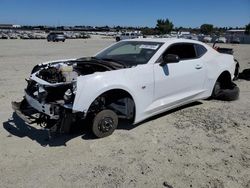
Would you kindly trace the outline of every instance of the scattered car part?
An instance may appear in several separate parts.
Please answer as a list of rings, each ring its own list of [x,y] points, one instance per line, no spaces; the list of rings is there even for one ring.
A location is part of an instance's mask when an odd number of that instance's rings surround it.
[[[250,69],[245,69],[240,73],[239,74],[238,78],[241,79],[247,80],[250,81]]]

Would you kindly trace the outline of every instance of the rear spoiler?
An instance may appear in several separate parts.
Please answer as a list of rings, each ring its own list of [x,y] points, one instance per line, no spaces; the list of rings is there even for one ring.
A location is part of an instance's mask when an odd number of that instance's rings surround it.
[[[223,48],[215,46],[215,44],[218,42],[214,42],[213,47],[214,49],[220,53],[226,54],[233,55],[234,52],[232,48]]]

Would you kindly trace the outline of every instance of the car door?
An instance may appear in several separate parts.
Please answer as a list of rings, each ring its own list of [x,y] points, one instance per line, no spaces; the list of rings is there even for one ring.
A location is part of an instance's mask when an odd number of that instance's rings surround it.
[[[161,67],[160,62],[164,60],[161,57],[160,60],[154,64],[154,78],[155,82],[154,99],[154,105],[151,107],[156,109],[154,110],[159,110],[187,102],[199,98],[199,94],[204,93],[205,70],[204,66],[196,52],[195,44],[191,43],[176,43],[167,48],[167,49],[162,55],[162,57],[168,54],[178,55],[181,60],[177,63],[168,63]]]

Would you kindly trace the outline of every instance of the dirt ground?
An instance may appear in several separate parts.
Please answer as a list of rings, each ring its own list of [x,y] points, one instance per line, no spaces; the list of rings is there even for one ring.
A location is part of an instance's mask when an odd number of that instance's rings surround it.
[[[59,135],[52,140],[48,140],[47,132],[36,126],[28,126],[14,114],[10,104],[12,100],[22,99],[23,90],[26,85],[24,78],[28,76],[33,66],[39,63],[49,60],[87,56],[93,55],[99,50],[114,42],[113,40],[92,38],[87,40],[68,40],[64,43],[49,43],[44,40],[0,40],[0,125],[0,174],[0,187],[125,187],[164,187],[185,188],[189,187],[202,188],[250,188],[250,82],[243,80],[236,81],[241,91],[239,100],[232,102],[226,102],[211,100],[203,100],[181,108],[160,115],[135,126],[120,126],[113,135],[103,139],[94,139],[87,129],[80,134],[66,135]],[[235,57],[239,60],[242,70],[250,67],[250,45],[229,45],[235,49]]]

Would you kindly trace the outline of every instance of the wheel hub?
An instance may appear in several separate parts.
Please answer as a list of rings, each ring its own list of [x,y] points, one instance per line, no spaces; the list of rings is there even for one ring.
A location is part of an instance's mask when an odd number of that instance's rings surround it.
[[[99,130],[103,132],[107,132],[111,130],[112,130],[113,126],[114,128],[114,123],[113,119],[109,117],[107,117],[103,118],[99,123],[99,127],[98,125]]]

